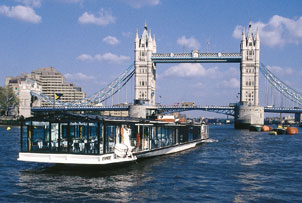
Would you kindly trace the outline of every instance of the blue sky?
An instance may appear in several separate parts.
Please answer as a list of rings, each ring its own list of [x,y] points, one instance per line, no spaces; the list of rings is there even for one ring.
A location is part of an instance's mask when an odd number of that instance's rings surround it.
[[[190,0],[186,1],[174,0],[116,0],[112,1],[86,0],[0,0],[0,81],[3,86],[5,77],[19,75],[23,72],[29,73],[40,67],[52,66],[65,75],[68,81],[82,87],[88,95],[97,91],[112,80],[120,73],[133,63],[135,34],[137,29],[141,35],[145,21],[149,28],[156,37],[158,53],[171,52],[190,52],[196,48],[203,52],[240,52],[240,34],[243,27],[247,27],[251,19],[254,28],[259,27],[261,42],[261,62],[269,66],[274,73],[295,89],[302,93],[301,81],[302,73],[302,1],[296,0],[286,1],[280,0],[238,1]],[[197,104],[206,105],[226,105],[236,101],[236,96],[239,91],[239,64],[158,64],[157,69],[157,102],[161,94],[161,102],[165,104],[171,104],[184,101],[193,101]],[[260,103],[266,104],[262,86],[262,94]]]

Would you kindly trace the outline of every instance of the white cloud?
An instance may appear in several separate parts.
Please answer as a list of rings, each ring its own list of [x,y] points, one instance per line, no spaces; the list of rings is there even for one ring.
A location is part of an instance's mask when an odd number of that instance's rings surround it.
[[[94,58],[91,56],[87,54],[83,54],[77,57],[77,59],[81,61],[92,61]]]
[[[302,17],[296,19],[292,19],[284,17],[278,15],[274,15],[269,21],[268,23],[260,22],[255,22],[252,26],[253,31],[254,33],[257,28],[259,29],[260,39],[264,44],[272,47],[277,46],[282,46],[286,44],[301,44],[302,42]],[[243,29],[243,26],[239,25],[237,25],[234,30],[233,33],[233,37],[239,39],[241,38],[241,33]]]
[[[177,39],[177,44],[178,44],[185,47],[194,49],[198,48],[197,49],[200,47],[200,43],[193,37],[187,38],[184,36],[180,37],[182,38]]]
[[[278,75],[282,75],[287,74],[285,75],[290,75],[294,74],[294,72],[292,68],[283,68],[279,66],[267,66],[268,69],[273,73]]]
[[[15,1],[23,4],[30,7],[36,8],[40,8],[41,6],[41,0],[15,0]]]
[[[93,80],[96,78],[93,76],[89,76],[83,73],[67,73],[63,75],[65,76],[65,78],[69,80],[76,81],[84,81]]]
[[[219,72],[217,67],[207,69],[202,66],[202,65],[198,63],[194,63],[190,64],[191,63],[186,64],[184,63],[174,66],[170,67],[169,69],[164,72],[163,76],[168,76],[187,77],[202,77],[204,76],[215,77],[218,73]]]
[[[146,6],[157,6],[160,2],[160,0],[123,0],[131,6],[135,8],[140,8]]]
[[[122,36],[128,38],[131,36],[131,32],[122,32]]]
[[[79,3],[83,3],[83,0],[57,0],[62,2],[65,3],[76,3],[74,4]]]
[[[201,82],[197,82],[197,83],[193,85],[194,88],[201,89],[206,88],[206,85]]]
[[[120,55],[120,56],[113,54],[109,52],[110,53],[106,53],[102,55],[99,54],[95,56],[96,59],[102,61],[102,60],[105,61],[112,63],[123,63],[121,62],[126,61],[130,60],[130,57],[126,56],[124,56]]]
[[[239,76],[240,74],[240,68],[239,67],[235,68],[236,67],[231,67],[227,69],[224,73],[224,75],[233,76]]]
[[[83,61],[103,61],[111,63],[115,63],[119,64],[124,62],[130,60],[130,57],[121,55],[120,56],[113,54],[109,52],[102,55],[103,54],[97,54],[93,56],[87,54],[83,54],[77,57],[78,60]]]
[[[1,6],[0,7],[0,14],[4,15],[8,17],[13,18],[27,22],[34,23],[40,23],[41,21],[41,16],[37,15],[33,9],[31,7],[19,5],[10,7],[3,5]]]
[[[244,29],[244,27],[240,25],[237,25],[234,30],[232,36],[236,39],[241,39],[242,37],[242,33]]]
[[[226,80],[222,81],[222,85],[225,87],[235,88],[239,88],[240,86],[240,81],[236,78],[231,78],[230,80]]]
[[[111,15],[112,14],[108,12],[103,9],[102,8],[96,17],[94,14],[87,13],[89,12],[85,12],[78,18],[79,23],[86,24],[94,24],[102,26],[107,26],[105,25],[111,24],[115,22],[115,17]]]
[[[110,36],[105,37],[103,40],[104,42],[111,45],[115,45],[119,43],[119,41],[116,37],[112,36],[108,35]]]

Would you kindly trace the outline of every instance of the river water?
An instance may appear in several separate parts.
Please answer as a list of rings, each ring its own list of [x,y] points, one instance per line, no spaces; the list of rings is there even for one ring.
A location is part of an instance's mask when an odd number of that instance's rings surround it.
[[[133,164],[115,169],[108,169],[102,170],[95,168],[74,169],[70,168],[63,168],[45,164],[27,163],[16,161],[19,150],[19,128],[13,128],[9,131],[0,127],[0,202],[77,202],[81,201],[108,202],[147,202],[151,201],[160,202],[296,202],[302,202],[302,195],[301,191],[302,185],[302,133],[295,135],[280,135],[276,136],[265,133],[250,132],[246,130],[235,130],[230,126],[210,126],[210,136],[213,142],[203,144],[194,149],[176,154],[144,160]]]

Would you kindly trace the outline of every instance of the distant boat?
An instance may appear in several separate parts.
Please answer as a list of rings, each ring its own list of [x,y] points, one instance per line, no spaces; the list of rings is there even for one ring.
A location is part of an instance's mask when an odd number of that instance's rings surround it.
[[[286,134],[286,130],[282,128],[277,128],[276,131],[278,135]]]
[[[250,131],[255,131],[260,132],[262,127],[261,125],[251,125],[249,128]]]
[[[281,135],[286,134],[286,130],[282,128],[274,128],[276,129],[272,129],[269,133],[271,135]]]

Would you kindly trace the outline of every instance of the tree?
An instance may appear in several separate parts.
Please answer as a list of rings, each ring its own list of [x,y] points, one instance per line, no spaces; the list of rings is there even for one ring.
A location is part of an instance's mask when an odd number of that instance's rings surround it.
[[[3,115],[3,114],[7,116],[9,111],[9,108],[15,106],[19,104],[19,100],[16,95],[12,89],[13,88],[7,87],[1,87],[0,85],[0,107],[1,115]]]

